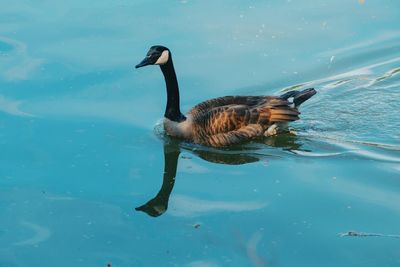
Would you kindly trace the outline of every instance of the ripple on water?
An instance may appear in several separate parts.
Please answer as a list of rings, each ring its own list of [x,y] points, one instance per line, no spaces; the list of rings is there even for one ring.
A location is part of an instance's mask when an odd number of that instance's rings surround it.
[[[1,78],[7,81],[15,81],[26,80],[36,73],[43,64],[44,60],[40,58],[33,57],[29,54],[27,45],[20,41],[3,36],[0,36],[0,78]]]
[[[3,41],[0,38],[0,55],[3,54],[4,54],[11,51],[12,49],[13,51],[13,47],[12,45],[8,43]]]
[[[332,139],[337,139],[352,142],[379,144],[375,146],[392,146],[398,143],[399,138],[400,120],[397,113],[400,108],[400,103],[397,99],[400,86],[399,79],[400,69],[397,67],[400,62],[400,58],[395,59],[368,67],[370,74],[368,75],[354,73],[348,77],[339,77],[339,79],[326,79],[318,81],[310,82],[314,87],[319,88],[320,93],[316,96],[314,101],[305,106],[306,112],[303,111],[303,123],[301,123],[304,131],[309,131],[310,127],[313,135],[316,133]]]

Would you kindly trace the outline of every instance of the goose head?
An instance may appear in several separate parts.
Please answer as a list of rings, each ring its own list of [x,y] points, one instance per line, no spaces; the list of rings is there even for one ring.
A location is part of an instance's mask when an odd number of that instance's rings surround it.
[[[169,49],[163,46],[157,45],[156,46],[152,46],[147,53],[145,58],[138,64],[134,67],[138,68],[143,67],[149,65],[163,65],[167,63],[170,58],[170,53]]]

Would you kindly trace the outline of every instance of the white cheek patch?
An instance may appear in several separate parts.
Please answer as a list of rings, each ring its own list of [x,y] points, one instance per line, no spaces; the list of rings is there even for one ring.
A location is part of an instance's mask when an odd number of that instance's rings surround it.
[[[162,65],[166,63],[167,63],[167,62],[169,58],[169,52],[168,50],[164,50],[161,55],[155,63],[157,65]]]

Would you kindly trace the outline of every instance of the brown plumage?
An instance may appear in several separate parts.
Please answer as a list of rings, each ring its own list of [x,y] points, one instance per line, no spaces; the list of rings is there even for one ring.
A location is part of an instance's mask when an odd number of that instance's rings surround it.
[[[152,46],[145,59],[135,67],[140,67],[148,65],[160,65],[162,71],[166,82],[167,90],[167,105],[164,117],[164,129],[168,135],[174,136],[186,139],[195,143],[217,147],[235,144],[258,137],[273,135],[279,133],[285,129],[288,122],[294,121],[299,119],[299,114],[298,107],[305,101],[314,95],[317,92],[312,88],[301,91],[294,91],[288,92],[280,96],[227,96],[208,100],[197,105],[185,116],[180,112],[179,99],[179,89],[170,51],[166,47],[160,46]],[[294,100],[289,101],[290,97]]]
[[[188,118],[191,118],[192,127],[192,138],[193,142],[213,146],[225,146],[238,143],[254,138],[263,136],[269,127],[275,123],[295,121],[299,119],[298,115],[300,114],[296,108],[290,107],[290,103],[286,100],[278,97],[262,96],[227,96],[206,101],[194,107],[188,114]]]

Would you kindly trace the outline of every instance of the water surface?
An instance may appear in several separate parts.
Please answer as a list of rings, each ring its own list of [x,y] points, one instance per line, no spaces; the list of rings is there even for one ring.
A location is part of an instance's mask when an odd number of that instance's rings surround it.
[[[237,1],[208,3],[191,1],[98,1],[89,5],[76,1],[57,3],[46,1],[32,2],[19,0],[2,4],[0,15],[0,266],[192,266],[400,266],[400,118],[400,4],[394,1]],[[201,147],[165,137],[159,127],[166,99],[163,78],[157,66],[134,70],[133,66],[141,60],[150,46],[161,43],[171,49],[181,88],[182,110],[186,111],[199,102],[216,96],[279,94],[292,89],[316,88],[319,93],[302,106],[302,120],[291,125],[297,135],[284,135],[221,150]],[[350,235],[349,230],[361,235]]]

